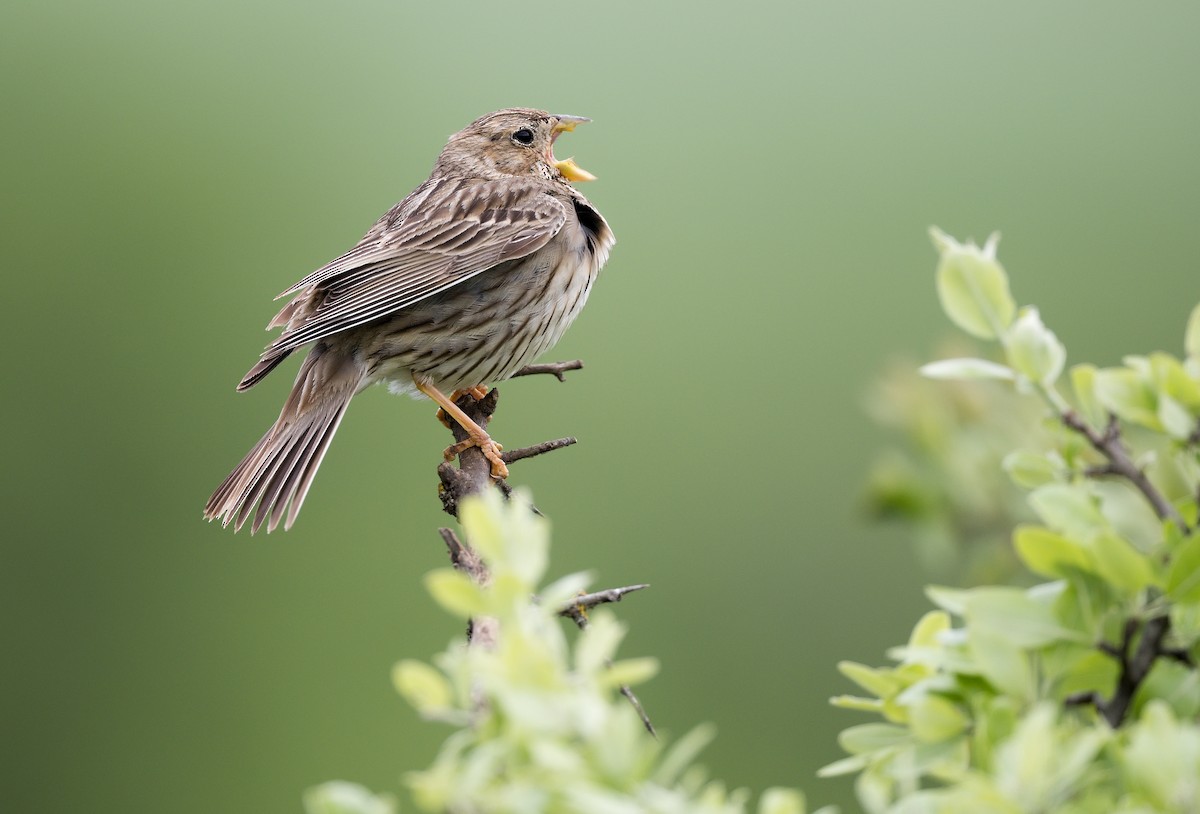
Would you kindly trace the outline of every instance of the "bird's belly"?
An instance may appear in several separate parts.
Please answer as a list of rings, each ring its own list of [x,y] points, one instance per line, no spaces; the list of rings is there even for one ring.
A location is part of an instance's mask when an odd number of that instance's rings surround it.
[[[412,392],[412,379],[417,376],[445,392],[503,380],[554,345],[583,308],[598,269],[588,253],[570,250],[559,253],[540,252],[511,266],[494,268],[378,324],[364,337],[373,334],[372,346],[359,349],[372,361],[372,380],[390,380],[395,391]]]

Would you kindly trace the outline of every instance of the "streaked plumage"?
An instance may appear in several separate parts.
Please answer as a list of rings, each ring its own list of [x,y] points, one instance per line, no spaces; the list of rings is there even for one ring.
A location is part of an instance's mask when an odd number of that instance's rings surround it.
[[[486,115],[450,138],[429,179],[382,217],[352,250],[313,272],[279,296],[293,296],[267,327],[284,329],[237,386],[240,391],[252,387],[296,349],[312,344],[278,420],[209,499],[204,516],[240,527],[253,515],[252,533],[265,523],[268,531],[294,523],[315,474],[351,398],[371,383],[387,379],[397,391],[423,392],[442,403],[446,393],[504,380],[554,344],[578,314],[615,240],[604,219],[568,181],[590,178],[572,162],[553,159],[551,145],[558,134],[585,120],[526,109],[512,109]]]

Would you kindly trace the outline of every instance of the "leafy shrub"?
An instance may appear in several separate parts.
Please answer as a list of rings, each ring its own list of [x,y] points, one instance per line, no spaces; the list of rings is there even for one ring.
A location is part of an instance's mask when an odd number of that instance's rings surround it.
[[[1047,580],[1030,588],[987,586],[966,590],[930,588],[927,595],[938,608],[920,619],[907,644],[888,653],[898,664],[880,669],[844,662],[840,671],[870,695],[835,697],[835,705],[876,713],[886,721],[850,727],[839,740],[851,756],[822,769],[824,776],[858,772],[857,795],[867,812],[1075,813],[1200,812],[1200,678],[1194,666],[1200,651],[1200,534],[1196,533],[1200,460],[1200,307],[1193,311],[1186,330],[1184,360],[1162,352],[1125,358],[1123,366],[1104,370],[1085,364],[1070,369],[1071,401],[1060,391],[1067,351],[1033,307],[1016,308],[992,238],[982,247],[958,242],[936,230],[938,296],[950,320],[976,338],[999,342],[1004,363],[978,358],[946,358],[921,369],[931,379],[997,380],[1040,402],[1053,421],[1053,432],[1033,424],[1027,438],[1036,444],[1009,452],[1003,468],[1024,489],[1038,522],[1017,526],[1012,538],[1016,555],[1030,572]],[[1127,429],[1139,427],[1154,455],[1130,448]]]

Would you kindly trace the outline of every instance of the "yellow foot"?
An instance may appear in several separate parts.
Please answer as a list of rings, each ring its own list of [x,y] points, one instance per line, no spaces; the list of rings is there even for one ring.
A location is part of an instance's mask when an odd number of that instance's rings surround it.
[[[509,473],[507,467],[500,454],[503,449],[502,445],[492,439],[484,433],[481,438],[474,436],[446,448],[443,453],[446,461],[450,461],[462,452],[472,447],[478,447],[491,463],[491,474],[493,478],[506,479]]]

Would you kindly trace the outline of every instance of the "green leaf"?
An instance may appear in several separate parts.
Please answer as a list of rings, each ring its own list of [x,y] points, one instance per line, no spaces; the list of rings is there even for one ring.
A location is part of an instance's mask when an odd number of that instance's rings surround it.
[[[1166,587],[1167,595],[1176,602],[1185,603],[1193,603],[1200,602],[1200,535],[1193,535],[1187,539],[1172,552],[1166,578]]]
[[[921,375],[931,379],[954,380],[999,380],[1010,381],[1014,379],[1014,373],[1011,368],[994,362],[976,358],[953,358],[928,363],[922,366],[919,371]]]
[[[1004,341],[1010,365],[1031,381],[1047,385],[1053,384],[1061,374],[1066,358],[1066,350],[1054,333],[1045,327],[1036,308],[1028,307],[1022,309],[1017,319],[1005,334]]]
[[[545,607],[559,609],[565,607],[579,596],[592,581],[592,574],[585,572],[577,572],[562,577],[539,590],[538,599]]]
[[[1200,305],[1196,305],[1191,312],[1187,322],[1185,334],[1184,345],[1186,353],[1189,357],[1200,357]]]
[[[1111,532],[1101,532],[1094,537],[1091,544],[1095,557],[1096,566],[1094,570],[1108,582],[1119,590],[1127,594],[1135,594],[1149,586],[1157,584],[1154,568],[1146,555],[1136,549],[1125,539]]]
[[[600,670],[613,658],[619,645],[625,634],[625,628],[610,612],[597,612],[592,614],[590,624],[582,633],[575,650],[575,661],[577,669],[584,674],[590,674]]]
[[[1053,483],[1038,488],[1029,494],[1029,501],[1034,510],[1046,525],[1069,536],[1086,537],[1096,531],[1107,528],[1108,524],[1094,498],[1084,485]]]
[[[976,588],[969,592],[966,607],[966,615],[970,628],[970,636],[979,630],[998,636],[1021,648],[1038,648],[1061,640],[1075,641],[1080,639],[1080,635],[1060,625],[1054,616],[1052,607],[1045,603],[1037,601],[1025,592],[1015,588],[989,587]]]
[[[1096,393],[1096,380],[1097,368],[1091,364],[1082,364],[1071,367],[1070,376],[1073,390],[1081,413],[1087,422],[1093,426],[1103,426],[1107,420],[1104,409],[1100,402]]]
[[[716,736],[715,727],[709,724],[702,724],[695,727],[676,741],[668,750],[654,772],[651,780],[666,787],[674,785],[702,751]]]
[[[902,684],[891,671],[872,668],[855,662],[843,661],[838,663],[837,668],[843,675],[864,689],[881,698],[886,698],[900,691]]]
[[[883,701],[877,698],[866,698],[858,696],[844,695],[840,695],[830,698],[830,705],[840,708],[879,713],[882,713],[883,705]]]
[[[1009,291],[1007,275],[995,258],[995,240],[990,240],[983,250],[972,243],[963,245],[934,227],[929,231],[940,256],[937,272],[937,292],[943,308],[952,321],[966,332],[983,339],[994,339],[1010,325],[1015,312],[1015,304]]]
[[[1189,437],[1196,425],[1196,421],[1189,410],[1167,393],[1163,392],[1158,394],[1158,402],[1156,415],[1164,431],[1177,440],[1183,440]]]
[[[441,568],[428,573],[424,580],[427,590],[443,608],[460,617],[466,619],[482,614],[487,605],[479,587],[464,573],[448,568]]]
[[[414,660],[403,660],[395,665],[392,672],[393,687],[419,712],[426,713],[450,707],[453,701],[453,694],[449,683],[443,674],[425,663]]]
[[[1024,450],[1010,452],[1002,461],[1002,466],[1014,483],[1024,488],[1033,489],[1046,484],[1055,482],[1061,477],[1062,467],[1044,453],[1036,453]]]
[[[932,602],[950,613],[960,616],[964,614],[969,594],[966,590],[956,589],[943,586],[927,586],[925,590],[926,595]]]
[[[1088,571],[1093,569],[1092,559],[1085,547],[1076,541],[1045,528],[1036,526],[1019,526],[1014,533],[1014,546],[1019,558],[1033,572],[1047,577],[1060,578],[1068,576],[1072,569]]]
[[[1099,691],[1107,696],[1114,684],[1118,671],[1117,663],[1112,657],[1093,648],[1085,648],[1079,647],[1068,651],[1074,658],[1063,658],[1055,671],[1054,699],[1060,701],[1072,694],[1083,691]]]
[[[1024,701],[1032,699],[1034,694],[1034,677],[1028,656],[1021,648],[1002,633],[984,628],[969,631],[968,645],[970,653],[981,674],[1000,691],[1014,698]]]
[[[1128,421],[1161,432],[1162,427],[1157,414],[1157,401],[1152,388],[1139,372],[1128,368],[1112,368],[1096,371],[1095,376],[1095,391],[1097,399],[1106,409]]]
[[[619,660],[615,662],[602,675],[603,682],[609,687],[632,686],[645,682],[657,674],[659,667],[658,659],[650,657],[642,657]]]
[[[397,810],[393,799],[387,795],[376,796],[362,786],[342,781],[332,781],[309,789],[304,793],[303,802],[306,814],[393,814]]]
[[[1200,793],[1200,730],[1193,724],[1184,724],[1177,720],[1166,703],[1154,699],[1147,704],[1138,721],[1131,726],[1128,745],[1124,751],[1123,767],[1125,778],[1131,790],[1144,797],[1160,811],[1195,811],[1195,805]]]
[[[1149,361],[1152,379],[1162,393],[1165,393],[1180,404],[1191,410],[1200,409],[1200,384],[1188,374],[1179,360],[1167,353],[1156,352],[1149,355]]]
[[[869,764],[869,758],[867,754],[862,754],[841,759],[830,763],[818,770],[817,777],[824,778],[841,776],[861,771]]]
[[[969,720],[957,705],[936,694],[926,694],[909,705],[909,722],[913,735],[920,741],[927,743],[935,743],[957,736],[963,732],[969,724]]]
[[[930,611],[925,613],[915,626],[910,635],[908,646],[912,648],[940,646],[939,637],[951,628],[951,621],[949,615],[944,611]]]
[[[903,727],[879,723],[869,723],[847,728],[840,733],[838,741],[844,750],[853,754],[867,753],[912,742],[909,730]]]
[[[793,789],[774,787],[764,791],[759,801],[758,814],[805,814],[806,806],[804,795]]]

